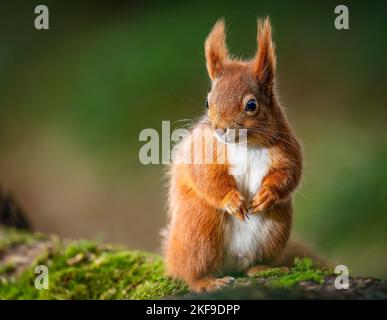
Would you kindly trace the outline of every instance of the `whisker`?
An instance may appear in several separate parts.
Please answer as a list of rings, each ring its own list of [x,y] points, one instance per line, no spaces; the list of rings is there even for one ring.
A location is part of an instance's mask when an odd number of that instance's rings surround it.
[[[276,139],[285,142],[289,144],[293,144],[293,142],[289,139],[287,139],[283,137],[277,136],[279,135],[269,133],[258,129],[251,128],[247,128],[247,131],[252,131],[258,133],[262,133],[260,134],[265,135],[274,139]]]
[[[291,140],[280,136],[276,134],[270,133],[259,128],[254,127],[250,128],[245,128],[237,125],[236,129],[244,129],[248,131],[255,132],[261,134],[261,138],[265,141],[269,143],[273,141],[267,140],[270,138],[275,140],[284,142],[286,144],[284,145],[279,145],[279,147],[283,150],[287,152],[291,152],[291,150],[286,146],[293,146],[295,142]]]
[[[182,119],[174,120],[173,123],[179,122],[183,122],[194,121],[194,118],[184,118]]]
[[[200,117],[193,118],[189,118],[179,119],[172,122],[175,124],[180,124],[177,129],[180,128],[186,129],[190,129],[196,125],[200,124],[203,125],[207,126],[211,125],[211,123],[209,119],[207,117],[199,116]]]
[[[294,191],[305,199],[308,199],[307,196],[298,190],[297,189]]]

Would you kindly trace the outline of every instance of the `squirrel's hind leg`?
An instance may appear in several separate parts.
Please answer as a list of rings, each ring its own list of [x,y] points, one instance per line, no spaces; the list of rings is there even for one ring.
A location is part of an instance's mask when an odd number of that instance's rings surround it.
[[[199,291],[215,289],[223,286],[232,280],[227,278],[217,279],[210,275],[218,273],[222,262],[223,240],[223,227],[225,214],[212,207],[190,190],[176,194],[175,203],[176,210],[171,221],[165,248],[165,253],[167,273],[170,277],[184,279],[194,291]]]
[[[214,291],[219,290],[235,282],[235,278],[228,276],[224,276],[226,277],[220,278],[207,277],[191,281],[188,283],[191,289],[196,292],[210,292]]]

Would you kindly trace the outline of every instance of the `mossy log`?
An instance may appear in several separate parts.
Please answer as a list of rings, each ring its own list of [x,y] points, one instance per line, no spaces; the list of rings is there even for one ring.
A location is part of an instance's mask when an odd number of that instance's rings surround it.
[[[7,228],[0,228],[0,299],[299,299],[325,299],[366,298],[387,299],[387,285],[385,281],[371,278],[350,278],[350,288],[346,290],[336,290],[334,284],[335,276],[331,271],[319,269],[308,259],[296,259],[294,267],[287,270],[273,268],[251,277],[236,275],[236,281],[231,287],[216,292],[193,295],[182,281],[173,280],[165,276],[163,260],[159,255],[138,251],[131,251],[120,245],[103,244],[98,241],[80,240],[64,240],[54,236],[33,233]],[[48,289],[41,288],[35,284],[40,273],[34,273],[38,265],[46,266],[48,273]]]

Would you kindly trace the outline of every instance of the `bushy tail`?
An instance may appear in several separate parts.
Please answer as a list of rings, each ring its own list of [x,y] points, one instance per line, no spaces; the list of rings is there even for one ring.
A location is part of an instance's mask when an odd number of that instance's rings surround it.
[[[25,214],[21,208],[17,204],[13,197],[9,193],[5,193],[0,189],[0,225],[3,225],[19,229],[31,230],[30,224]]]
[[[289,267],[293,266],[294,259],[297,257],[303,258],[308,257],[313,261],[314,265],[323,268],[330,268],[331,264],[327,260],[316,254],[314,250],[308,246],[296,240],[291,239],[288,243],[281,256],[277,259],[273,265],[277,267],[283,266],[287,266]]]

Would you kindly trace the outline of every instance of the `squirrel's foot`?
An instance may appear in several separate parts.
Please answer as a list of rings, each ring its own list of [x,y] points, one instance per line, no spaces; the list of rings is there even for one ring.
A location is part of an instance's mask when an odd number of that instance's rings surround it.
[[[250,268],[246,271],[246,274],[251,277],[252,276],[256,275],[256,274],[266,270],[269,269],[270,269],[270,267],[266,265],[256,265]]]
[[[256,265],[250,268],[246,271],[246,274],[251,277],[256,275],[261,272],[272,268],[272,267],[265,265]],[[278,269],[280,269],[284,272],[286,273],[289,272],[289,268],[285,266]]]
[[[228,276],[221,278],[216,278],[208,277],[197,280],[190,284],[191,289],[196,292],[210,292],[214,291],[219,290],[231,284],[235,281],[235,278]]]

